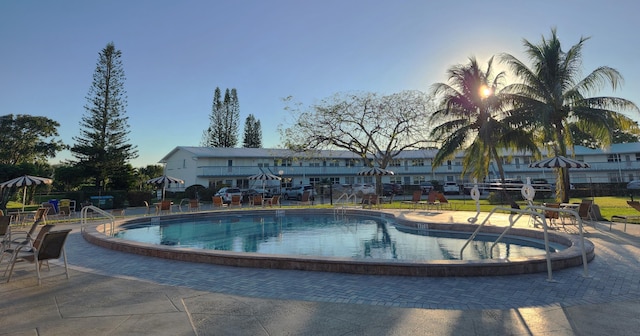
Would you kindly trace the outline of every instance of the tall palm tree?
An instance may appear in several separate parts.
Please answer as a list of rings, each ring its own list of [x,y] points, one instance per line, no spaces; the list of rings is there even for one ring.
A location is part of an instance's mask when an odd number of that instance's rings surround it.
[[[638,107],[630,101],[615,97],[588,97],[608,84],[614,91],[623,80],[622,75],[615,69],[604,66],[599,67],[581,80],[582,48],[588,38],[581,37],[578,43],[564,52],[554,27],[548,40],[543,37],[541,43],[535,44],[523,39],[525,51],[532,64],[530,68],[510,54],[501,54],[501,60],[508,65],[522,82],[510,85],[504,88],[505,95],[513,104],[510,120],[524,129],[530,129],[538,135],[540,144],[552,155],[567,155],[568,148],[573,151],[573,141],[570,130],[570,124],[585,133],[590,134],[604,147],[610,145],[614,130],[626,130],[634,127],[634,121],[617,111],[625,110],[639,113]],[[569,178],[568,169],[558,169],[557,196],[563,203],[568,201]]]
[[[433,160],[433,166],[441,165],[444,161],[454,157],[458,151],[464,151],[462,175],[470,172],[471,176],[480,179],[488,175],[490,163],[493,159],[496,163],[500,177],[504,182],[505,177],[501,157],[497,149],[512,149],[527,150],[537,153],[538,149],[528,134],[503,122],[506,106],[500,91],[505,74],[501,72],[493,76],[493,56],[488,62],[486,70],[481,69],[476,59],[471,57],[468,64],[462,64],[454,66],[448,70],[449,79],[447,83],[438,83],[433,85],[431,93],[439,103],[438,110],[433,113],[431,118],[435,126],[430,134],[433,139],[440,139],[442,144]]]

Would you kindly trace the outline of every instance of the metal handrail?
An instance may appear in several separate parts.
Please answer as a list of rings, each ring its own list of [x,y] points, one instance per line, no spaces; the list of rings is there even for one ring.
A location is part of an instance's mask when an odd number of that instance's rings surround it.
[[[114,231],[115,221],[115,217],[111,214],[105,211],[104,210],[92,205],[82,207],[80,216],[81,218],[81,230],[85,231],[84,230],[88,219],[87,214],[89,210],[96,212],[106,217],[110,220],[110,230],[109,235],[113,237]]]
[[[567,213],[574,216],[578,223],[580,236],[582,256],[584,269],[584,276],[588,277],[588,270],[586,252],[584,241],[583,228],[582,220],[578,213],[571,209],[565,209],[551,208],[540,206],[529,205],[524,209],[497,207],[493,208],[468,239],[462,247],[460,251],[461,260],[465,249],[469,244],[477,235],[481,229],[489,220],[494,213],[498,211],[507,211],[511,213],[509,217],[509,225],[495,241],[490,250],[492,255],[493,248],[523,215],[527,214],[535,218],[541,218],[543,226],[543,234],[545,247],[548,277],[548,281],[553,281],[552,276],[552,268],[548,237],[548,227],[544,211],[555,211]]]

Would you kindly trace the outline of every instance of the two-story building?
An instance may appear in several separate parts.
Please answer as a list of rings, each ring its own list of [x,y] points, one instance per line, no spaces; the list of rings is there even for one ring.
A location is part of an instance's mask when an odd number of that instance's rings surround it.
[[[183,179],[186,187],[197,184],[207,186],[229,185],[244,188],[254,187],[255,181],[250,181],[247,177],[263,172],[270,173],[283,178],[283,186],[302,184],[314,184],[324,181],[343,184],[372,183],[375,177],[357,175],[357,172],[366,168],[362,159],[353,153],[342,150],[320,150],[301,153],[285,149],[249,148],[217,148],[180,146],[175,148],[158,162],[165,164],[165,174]],[[601,183],[626,182],[640,178],[640,143],[613,144],[608,150],[592,149],[581,146],[575,146],[575,159],[589,163],[591,168],[571,170],[571,183]],[[406,185],[418,185],[422,182],[436,180],[443,182],[454,181],[460,184],[471,182],[469,176],[462,176],[462,155],[437,167],[432,167],[432,160],[436,153],[436,149],[406,150],[401,153],[388,165],[387,169],[392,170],[396,175],[382,177],[384,182]],[[529,177],[533,179],[542,178],[555,183],[555,172],[551,169],[530,168],[529,164],[535,160],[530,153],[511,153],[503,157],[503,165],[506,177],[523,180]],[[486,180],[499,178],[495,162],[491,166]]]

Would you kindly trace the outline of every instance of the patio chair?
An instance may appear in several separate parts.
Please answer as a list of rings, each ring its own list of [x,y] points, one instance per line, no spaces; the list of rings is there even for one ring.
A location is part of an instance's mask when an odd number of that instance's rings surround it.
[[[452,206],[451,204],[443,193],[437,192],[436,193],[436,198],[438,202],[438,206],[440,209],[444,208],[448,208],[449,210],[453,210]]]
[[[270,206],[271,208],[273,205],[277,205],[280,206],[280,200],[279,202],[280,196],[281,195],[274,195],[274,196],[267,200],[265,204]]]
[[[200,209],[200,205],[198,200],[196,199],[190,199],[189,202],[189,211],[199,211]]]
[[[254,195],[252,201],[253,206],[264,206],[264,202],[262,196],[263,195]]]
[[[11,241],[11,230],[10,226],[12,217],[8,216],[0,215],[0,250],[1,252],[4,248],[5,244]]]
[[[557,225],[557,221],[560,217],[560,212],[554,209],[560,209],[560,204],[558,203],[547,203],[543,205],[547,208],[551,208],[547,210],[544,210],[544,215],[546,219],[550,223],[549,227],[556,227]]]
[[[421,199],[422,195],[422,191],[420,190],[415,190],[412,195],[412,199],[409,201],[404,201],[401,203],[412,205],[414,209],[417,208],[418,205],[421,205],[426,206],[426,202],[422,201]]]
[[[69,279],[68,265],[64,247],[68,234],[71,232],[71,228],[66,230],[54,231],[50,231],[45,234],[37,246],[35,245],[28,249],[21,246],[16,249],[15,255],[10,264],[9,272],[7,282],[10,281],[15,264],[18,261],[26,261],[34,263],[38,280],[38,285],[41,285],[41,279],[40,270],[43,262],[46,262],[48,268],[48,260],[53,259],[59,259],[61,255],[64,260],[65,272],[66,278]]]
[[[582,200],[578,209],[578,213],[579,215],[582,220],[593,220],[593,218],[591,214],[591,208],[593,201],[591,200]]]
[[[212,196],[212,204],[213,208],[220,207],[226,207],[227,205],[227,204],[223,202],[223,200],[221,196]]]
[[[426,203],[426,207],[429,208],[434,208],[439,209],[441,206],[438,200],[438,194],[440,194],[440,193],[434,190],[431,190],[428,195]]]
[[[236,206],[241,207],[242,205],[242,196],[240,195],[232,195],[231,199],[230,206]]]
[[[366,194],[368,195],[363,195],[362,202],[362,207],[365,208],[367,207],[371,209],[375,206],[379,208],[380,207],[379,196],[375,194]]]
[[[37,248],[42,240],[45,234],[52,230],[55,225],[47,224],[42,227],[36,237],[35,233],[28,235],[25,237],[14,238],[10,241],[6,242],[3,245],[2,250],[0,254],[0,264],[6,255],[10,255],[10,262],[15,258],[15,254],[21,249],[26,248],[26,249],[33,248]],[[5,272],[6,275],[6,269]]]
[[[171,210],[172,202],[168,200],[164,200],[159,203],[157,210],[157,214],[162,214],[163,212],[169,214],[171,213]]]
[[[302,204],[308,204],[306,205],[312,204],[313,199],[312,198],[312,194],[310,190],[306,190],[308,191],[304,191],[299,202],[297,203]]]

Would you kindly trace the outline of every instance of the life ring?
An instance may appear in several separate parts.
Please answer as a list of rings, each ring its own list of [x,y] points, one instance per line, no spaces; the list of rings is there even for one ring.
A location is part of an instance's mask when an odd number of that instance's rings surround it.
[[[470,195],[473,200],[478,201],[480,200],[480,192],[476,184],[470,191]]]
[[[521,189],[521,194],[526,200],[531,201],[534,199],[535,195],[535,189],[529,184],[525,184]]]

